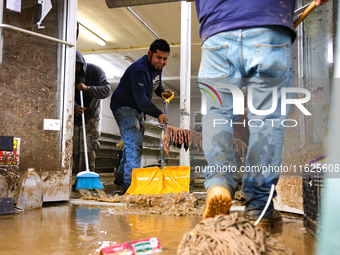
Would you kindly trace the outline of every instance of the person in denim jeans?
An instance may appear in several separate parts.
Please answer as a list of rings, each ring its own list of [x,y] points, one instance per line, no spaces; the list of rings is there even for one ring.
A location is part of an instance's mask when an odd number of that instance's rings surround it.
[[[118,86],[112,95],[111,100],[110,107],[120,130],[121,137],[124,142],[124,149],[119,171],[121,173],[123,166],[124,172],[123,190],[125,194],[131,183],[132,173],[132,169],[141,167],[142,146],[145,127],[144,113],[157,118],[160,124],[167,121],[165,114],[152,103],[151,99],[154,93],[161,97],[162,93],[166,91],[171,93],[173,92],[164,89],[161,84],[162,69],[166,65],[170,49],[169,43],[162,39],[157,39],[151,44],[147,55],[144,56],[129,66],[123,75]]]
[[[221,104],[216,104],[212,98],[206,96],[206,113],[203,117],[203,148],[208,165],[205,174],[206,178],[205,186],[208,191],[205,208],[203,214],[203,219],[220,214],[228,214],[237,186],[237,178],[235,152],[233,146],[233,129],[231,123],[239,121],[236,113],[234,115],[233,100],[243,102],[243,95],[232,95],[230,88],[238,90],[245,86],[247,90],[247,97],[252,99],[251,103],[248,99],[248,109],[247,114],[249,122],[250,138],[243,176],[243,191],[245,199],[246,215],[251,221],[256,221],[266,205],[272,184],[277,185],[280,173],[276,171],[263,171],[263,166],[280,166],[285,129],[281,122],[286,119],[286,115],[281,115],[281,88],[292,87],[291,74],[291,46],[296,36],[293,21],[295,0],[264,0],[260,1],[242,0],[235,1],[229,0],[195,0],[197,14],[200,25],[199,30],[202,41],[202,57],[198,76],[200,88],[205,88],[209,87],[215,89],[221,100]],[[282,223],[281,213],[275,210],[272,201],[258,226],[265,228]],[[268,110],[277,103],[276,110],[264,115],[254,114],[250,108],[250,104],[258,111]],[[273,101],[273,91],[277,91],[277,102]],[[323,4],[324,0],[315,0],[317,5]],[[287,92],[287,98],[292,95]],[[258,169],[249,171],[246,169]]]

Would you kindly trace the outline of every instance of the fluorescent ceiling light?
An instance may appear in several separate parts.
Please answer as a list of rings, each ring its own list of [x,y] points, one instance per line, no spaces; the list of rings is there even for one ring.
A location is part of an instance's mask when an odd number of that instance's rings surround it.
[[[127,14],[141,24],[144,29],[145,27],[145,31],[149,33],[150,35],[156,39],[160,39],[159,35],[153,30],[150,27],[134,10],[130,7],[127,7],[123,9]]]
[[[102,46],[105,46],[106,44],[106,42],[100,37],[92,31],[79,22],[78,22],[81,27],[85,29],[80,30],[80,32],[83,32],[85,37],[89,37],[89,38],[97,43]]]

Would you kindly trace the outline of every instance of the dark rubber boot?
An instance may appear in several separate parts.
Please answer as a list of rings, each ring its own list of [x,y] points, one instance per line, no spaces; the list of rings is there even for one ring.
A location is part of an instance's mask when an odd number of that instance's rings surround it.
[[[280,212],[274,209],[267,215],[263,217],[257,225],[258,227],[266,229],[266,228],[270,228],[275,226],[282,225],[282,217]],[[246,212],[246,215],[249,220],[250,221],[254,224],[257,220],[259,218],[261,211],[259,214],[259,212],[255,210],[251,210],[251,211]]]

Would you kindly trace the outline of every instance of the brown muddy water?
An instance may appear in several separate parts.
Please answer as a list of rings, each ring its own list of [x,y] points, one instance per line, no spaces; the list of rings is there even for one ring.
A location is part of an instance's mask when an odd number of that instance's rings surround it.
[[[17,254],[97,254],[102,246],[106,244],[112,244],[146,238],[158,237],[163,248],[162,255],[176,255],[177,248],[185,233],[193,229],[200,220],[201,216],[176,216],[153,214],[135,214],[130,212],[116,211],[115,207],[76,205],[65,202],[63,203],[44,203],[43,208],[28,210],[20,214],[0,216],[0,254],[12,255]],[[303,227],[302,217],[284,214],[284,225],[271,230],[272,235],[281,243],[289,247],[298,255],[307,255],[314,254],[315,239]],[[244,216],[243,212],[238,212],[240,216]]]

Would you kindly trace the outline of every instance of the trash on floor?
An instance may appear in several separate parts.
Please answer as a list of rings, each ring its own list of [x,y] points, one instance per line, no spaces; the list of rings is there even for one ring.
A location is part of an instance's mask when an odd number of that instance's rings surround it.
[[[34,168],[28,168],[27,172],[20,178],[18,186],[18,191],[17,206],[18,206],[23,209],[30,209],[41,208],[43,203],[43,187],[41,179],[39,175],[35,172]]]
[[[153,237],[153,238],[144,239],[130,242],[126,242],[113,245],[108,247],[102,248],[99,254],[100,255],[110,255],[112,254],[119,255],[117,254],[126,255],[149,254],[161,251],[162,249],[158,238],[157,237]]]

